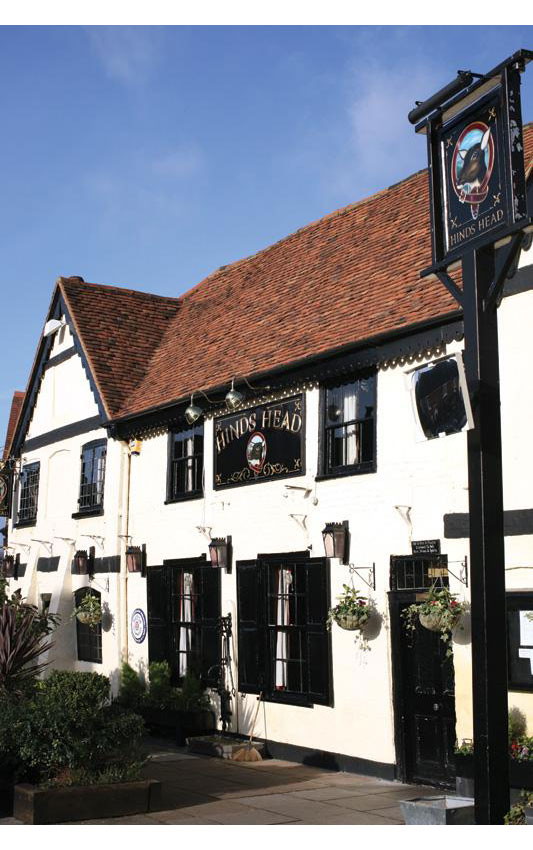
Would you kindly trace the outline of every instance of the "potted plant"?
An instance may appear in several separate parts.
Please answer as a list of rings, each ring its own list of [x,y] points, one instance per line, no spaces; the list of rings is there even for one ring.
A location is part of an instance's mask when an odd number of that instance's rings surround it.
[[[342,629],[352,631],[360,629],[365,625],[369,618],[371,610],[371,605],[367,598],[360,595],[353,587],[343,584],[343,593],[337,597],[339,603],[329,610],[327,623],[329,628],[334,620]]]
[[[465,608],[464,603],[459,602],[454,594],[450,593],[449,589],[444,587],[438,588],[432,587],[423,601],[409,605],[402,613],[405,623],[405,629],[415,632],[418,623],[428,630],[441,633],[441,638],[447,645],[446,656],[452,656],[452,631],[457,626]]]
[[[102,606],[99,598],[89,591],[83,598],[79,604],[74,608],[72,616],[77,618],[83,624],[93,628],[100,624],[102,619]]]

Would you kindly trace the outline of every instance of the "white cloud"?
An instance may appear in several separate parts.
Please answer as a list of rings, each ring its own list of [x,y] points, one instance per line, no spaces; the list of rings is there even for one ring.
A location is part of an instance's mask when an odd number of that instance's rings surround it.
[[[142,84],[148,79],[159,62],[162,46],[162,28],[149,26],[89,26],[85,30],[96,55],[108,76],[121,82],[132,85]]]
[[[192,147],[182,147],[158,158],[153,161],[152,168],[154,174],[164,177],[177,178],[185,178],[197,175],[204,170],[205,164],[205,159],[203,154],[199,149]]]

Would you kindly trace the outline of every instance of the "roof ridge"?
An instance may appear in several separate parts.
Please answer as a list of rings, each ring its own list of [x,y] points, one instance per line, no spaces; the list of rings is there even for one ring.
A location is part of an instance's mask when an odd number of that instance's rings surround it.
[[[84,286],[92,288],[97,288],[116,291],[122,293],[142,296],[147,298],[173,302],[179,304],[182,296],[172,296],[160,295],[156,293],[133,289],[130,287],[121,287],[114,285],[85,281],[82,277],[76,276],[67,277],[61,276],[57,279],[63,283],[76,282]]]

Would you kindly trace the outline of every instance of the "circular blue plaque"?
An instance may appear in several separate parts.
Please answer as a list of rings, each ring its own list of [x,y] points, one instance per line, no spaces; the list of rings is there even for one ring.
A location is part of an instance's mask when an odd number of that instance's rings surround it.
[[[142,643],[145,639],[147,632],[147,622],[145,614],[142,609],[136,608],[131,615],[131,633],[136,643]]]

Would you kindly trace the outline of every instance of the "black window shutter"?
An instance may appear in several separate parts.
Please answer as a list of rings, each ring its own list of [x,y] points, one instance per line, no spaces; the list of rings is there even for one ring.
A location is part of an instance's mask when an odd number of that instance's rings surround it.
[[[306,632],[308,667],[308,681],[307,685],[309,698],[313,702],[325,704],[331,704],[332,693],[331,680],[331,654],[330,635],[326,627],[326,623],[329,606],[329,566],[326,558],[314,558],[298,568],[306,570],[307,598],[307,628]]]
[[[163,566],[157,566],[147,568],[147,597],[148,619],[148,644],[149,662],[167,660],[168,652],[167,639],[168,635],[167,624],[167,602],[166,571]]]
[[[211,684],[216,683],[218,677],[221,652],[221,644],[218,620],[221,614],[221,592],[220,569],[207,566],[198,569],[196,573],[197,578],[201,576],[201,587],[200,600],[202,628],[201,633],[201,675],[204,682]]]
[[[265,640],[264,617],[264,591],[261,579],[261,570],[260,561],[241,561],[237,563],[238,638],[238,663],[239,691],[254,693],[259,693],[265,688]]]

